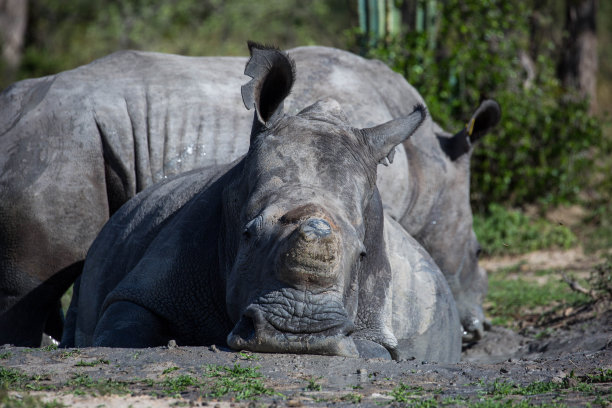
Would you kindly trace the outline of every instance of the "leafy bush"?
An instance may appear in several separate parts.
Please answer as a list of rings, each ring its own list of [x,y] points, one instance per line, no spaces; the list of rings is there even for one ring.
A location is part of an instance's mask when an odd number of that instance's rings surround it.
[[[498,204],[490,204],[488,213],[484,215],[474,214],[474,229],[485,254],[491,255],[518,254],[536,250],[554,247],[566,249],[576,244],[577,238],[567,227],[551,223],[544,219],[532,219],[521,212],[516,210],[509,210]]]
[[[496,98],[502,107],[502,119],[500,125],[489,135],[484,138],[475,150],[472,166],[472,200],[479,210],[484,210],[490,202],[504,202],[510,205],[519,205],[535,201],[560,202],[576,199],[584,180],[583,173],[592,160],[589,148],[600,144],[602,140],[601,129],[595,118],[588,115],[586,102],[566,92],[555,77],[554,44],[550,42],[543,43],[534,61],[536,76],[528,80],[519,56],[533,46],[529,33],[529,22],[533,11],[529,6],[530,2],[518,2],[507,0],[450,0],[438,3],[440,17],[438,34],[433,42],[426,32],[409,32],[403,36],[382,42],[370,52],[369,56],[381,59],[406,77],[422,94],[434,119],[450,130],[460,130],[482,98]]]
[[[29,7],[30,12],[26,42],[19,79],[52,74],[84,64],[120,49],[134,49],[190,55],[247,55],[246,40],[252,40],[288,48],[299,45],[314,44],[343,46],[346,37],[337,34],[351,28],[356,18],[356,3],[352,0],[316,0],[305,3],[295,0],[276,0],[254,4],[251,0],[177,0],[173,1],[153,0],[94,1],[87,0],[30,0]],[[7,85],[0,77],[0,88]]]

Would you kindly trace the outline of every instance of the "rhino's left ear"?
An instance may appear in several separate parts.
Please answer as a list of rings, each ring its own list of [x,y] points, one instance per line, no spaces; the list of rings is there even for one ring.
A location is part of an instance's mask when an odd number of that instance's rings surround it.
[[[255,108],[256,114],[255,120],[263,125],[267,125],[282,112],[283,102],[290,92],[295,78],[295,70],[293,61],[282,50],[248,41],[248,45],[251,56],[245,67],[245,74],[254,79],[242,86],[241,90],[243,101],[247,109]]]
[[[414,109],[412,113],[406,117],[399,118],[371,128],[366,128],[361,130],[365,136],[377,161],[380,163],[387,165],[393,160],[393,155],[395,151],[395,147],[411,136],[419,127],[424,121],[427,115],[427,111],[425,107],[419,104]]]
[[[494,100],[484,100],[463,129],[450,138],[444,141],[441,140],[443,150],[447,153],[451,160],[455,160],[472,149],[472,145],[476,142],[492,129],[500,121],[501,115],[501,110],[500,105]]]

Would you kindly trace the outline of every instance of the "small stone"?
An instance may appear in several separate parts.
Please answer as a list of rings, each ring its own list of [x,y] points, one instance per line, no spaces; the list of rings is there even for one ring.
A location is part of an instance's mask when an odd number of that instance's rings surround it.
[[[176,341],[173,339],[169,341],[167,346],[169,349],[173,349],[178,347]]]
[[[359,377],[359,381],[362,382],[367,382],[368,380],[368,373],[366,369],[362,368],[358,370]]]
[[[210,346],[209,349],[211,351],[215,353],[219,352],[219,351],[216,345],[214,345],[214,344]]]
[[[301,401],[298,399],[289,399],[287,402],[287,406],[292,407],[299,407],[303,405]]]
[[[507,369],[504,367],[503,366],[500,370],[500,373],[504,373],[504,374],[509,372],[508,369]]]

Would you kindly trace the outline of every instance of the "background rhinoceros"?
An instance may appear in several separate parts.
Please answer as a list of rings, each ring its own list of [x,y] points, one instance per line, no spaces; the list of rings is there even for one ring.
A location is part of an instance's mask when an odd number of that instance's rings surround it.
[[[400,226],[385,218],[376,185],[376,165],[422,124],[426,116],[425,108],[418,104],[410,115],[370,128],[357,129],[349,125],[338,103],[332,99],[321,100],[294,115],[282,115],[282,103],[293,83],[293,65],[283,52],[250,43],[251,56],[245,72],[255,79],[243,87],[244,102],[256,110],[247,156],[231,165],[192,171],[148,188],[128,202],[109,221],[91,246],[70,307],[63,346],[113,346],[142,347],[166,344],[171,338],[185,345],[227,344],[237,350],[367,356],[414,357],[431,361],[458,361],[461,349],[461,327],[452,294],[441,272],[423,249]]]
[[[137,192],[162,179],[204,165],[227,163],[245,153],[252,119],[244,109],[236,89],[244,80],[240,74],[245,58],[198,58],[131,51],[116,53],[85,66],[53,76],[19,82],[0,95],[0,145],[8,154],[0,156],[0,293],[0,341],[35,346],[49,311],[53,311],[46,330],[57,338],[62,329],[59,308],[42,307],[57,298],[79,272],[88,247],[108,217]],[[486,276],[477,266],[478,245],[472,231],[469,201],[469,150],[462,150],[468,140],[464,131],[454,138],[443,132],[429,119],[405,146],[407,154],[397,153],[393,165],[381,170],[379,177],[383,200],[390,214],[423,244],[449,278],[465,328],[481,335],[483,315],[480,303],[486,291]],[[413,105],[424,101],[404,79],[379,62],[366,60],[347,52],[323,47],[302,47],[290,51],[300,68],[295,87],[295,97],[290,96],[285,103],[288,113],[328,95],[336,98],[347,112],[352,126],[365,127],[408,114]],[[486,131],[496,120],[497,104],[475,116],[472,139]],[[56,280],[39,286],[52,275]]]

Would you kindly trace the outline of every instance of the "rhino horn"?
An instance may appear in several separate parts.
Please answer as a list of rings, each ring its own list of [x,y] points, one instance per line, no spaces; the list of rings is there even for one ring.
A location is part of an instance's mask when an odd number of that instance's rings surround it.
[[[419,127],[424,121],[427,116],[427,110],[422,104],[415,106],[413,112],[406,117],[398,118],[377,126],[370,128],[362,129],[375,157],[378,162],[387,165],[392,162],[395,151],[395,147],[411,136]]]
[[[253,79],[241,87],[241,92],[243,101],[247,109],[255,108],[257,120],[264,125],[268,124],[278,113],[282,112],[283,101],[289,95],[295,79],[295,66],[293,60],[284,52],[276,48],[263,45],[249,41],[248,45],[250,53],[250,58],[246,64],[244,73]]]
[[[501,109],[499,104],[495,100],[489,99],[483,101],[463,129],[450,138],[443,148],[449,157],[454,161],[462,155],[471,151],[473,143],[477,142],[481,138],[493,128],[500,121],[501,115]]]

